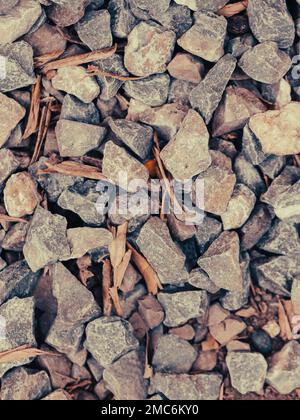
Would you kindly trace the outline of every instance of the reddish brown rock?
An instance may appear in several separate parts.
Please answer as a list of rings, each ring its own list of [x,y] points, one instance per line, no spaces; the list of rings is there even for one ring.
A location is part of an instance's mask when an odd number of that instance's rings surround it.
[[[43,55],[65,50],[67,43],[66,39],[59,33],[55,26],[50,25],[46,23],[36,31],[25,36],[24,39],[27,42],[33,47],[35,57],[36,56],[41,56]]]
[[[140,314],[142,318],[145,322],[149,329],[153,329],[160,325],[163,321],[165,316],[163,308],[155,297],[151,295],[149,295],[139,300],[138,305],[138,309]]]
[[[192,55],[187,53],[178,53],[170,63],[168,66],[168,71],[172,77],[177,79],[191,82],[196,84],[200,83],[204,74],[205,69],[204,65],[200,59],[198,59]]]

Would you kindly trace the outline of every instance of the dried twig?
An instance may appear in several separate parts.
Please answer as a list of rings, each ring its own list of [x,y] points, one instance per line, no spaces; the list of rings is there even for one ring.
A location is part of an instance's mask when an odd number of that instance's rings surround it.
[[[66,161],[59,164],[53,164],[48,161],[44,163],[47,167],[47,169],[39,170],[38,173],[39,175],[56,173],[73,176],[87,178],[85,179],[100,180],[108,180],[96,167],[82,164],[80,163],[70,161]]]
[[[32,349],[30,345],[25,345],[15,349],[7,351],[0,353],[0,364],[12,363],[21,361],[25,360],[29,358],[33,358],[39,356],[48,355],[52,356],[61,357],[61,355],[56,353],[48,352],[34,348],[33,347]]]
[[[0,223],[28,223],[28,221],[26,219],[13,217],[6,215],[0,214]]]
[[[242,12],[246,10],[248,6],[248,0],[245,0],[232,4],[227,5],[218,11],[218,14],[223,16],[226,17],[231,17]]]
[[[39,69],[43,67],[48,63],[59,58],[64,52],[66,50],[59,50],[37,57],[34,58],[34,65],[36,69]]]
[[[76,66],[89,63],[94,61],[106,59],[114,55],[117,49],[117,44],[111,48],[78,55],[73,56],[50,62],[44,66],[43,71],[45,74],[52,70],[56,70],[63,67],[70,66]]]
[[[51,107],[51,102],[48,102],[47,106],[45,106],[42,110],[40,121],[39,129],[37,139],[35,146],[34,152],[30,163],[31,165],[36,162],[39,158],[44,141],[46,138],[50,123],[52,114]],[[54,100],[54,98],[51,99]]]
[[[104,316],[108,317],[111,315],[112,309],[112,301],[110,293],[110,290],[112,286],[112,269],[110,260],[106,259],[103,263],[103,275],[102,286],[103,306],[103,310]]]
[[[102,70],[97,66],[91,65],[89,65],[87,71],[88,75],[91,76],[98,76],[107,77],[121,81],[125,81],[123,82],[130,81],[134,81],[144,79],[144,77],[125,76],[119,75]]]
[[[293,336],[292,329],[290,325],[289,320],[284,307],[284,306],[279,298],[278,301],[278,309],[279,323],[281,330],[281,335],[282,339],[289,341],[293,341]]]
[[[30,109],[26,128],[22,138],[25,140],[29,138],[29,137],[37,131],[40,108],[40,104],[41,84],[41,76],[39,76],[36,84],[32,86],[32,91]]]

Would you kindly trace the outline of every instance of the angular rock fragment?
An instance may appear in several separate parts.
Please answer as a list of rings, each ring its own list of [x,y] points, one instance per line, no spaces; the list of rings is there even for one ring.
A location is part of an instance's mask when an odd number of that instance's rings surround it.
[[[100,117],[99,112],[96,107],[93,103],[87,104],[82,102],[75,97],[71,95],[66,95],[64,99],[60,116],[60,120],[65,120],[74,121],[87,124],[100,125]]]
[[[116,317],[111,317],[109,318],[100,318],[89,323],[86,329],[86,334],[87,336],[85,344],[86,349],[90,352],[98,363],[105,368],[109,367],[111,365],[121,357],[133,350],[138,350],[139,344],[133,334],[133,330],[131,326],[128,322]]]
[[[221,223],[217,220],[210,217],[206,216],[203,221],[201,225],[197,227],[196,240],[198,244],[199,248],[200,254],[203,254],[220,234],[221,234],[222,230],[222,223]]]
[[[2,148],[4,149],[0,149],[0,190],[3,184],[9,176],[17,170],[20,164],[13,153],[8,149]]]
[[[124,86],[124,90],[126,94],[130,97],[135,99],[151,107],[156,107],[164,105],[167,101],[168,97],[170,81],[170,77],[166,74],[158,74],[139,80],[129,81],[125,82]]]
[[[207,170],[211,163],[211,158],[208,147],[209,138],[209,134],[205,124],[201,116],[196,111],[190,110],[184,120],[174,140],[171,140],[161,153],[161,158],[167,169],[173,176],[176,180],[189,180],[200,173]]]
[[[283,222],[276,220],[274,224],[270,230],[262,239],[259,244],[259,248],[264,251],[274,254],[289,256],[293,256],[300,255],[300,244],[298,231],[296,225]]]
[[[153,19],[160,23],[164,28],[174,31],[178,38],[181,36],[192,26],[193,22],[190,11],[187,7],[185,7],[175,4],[172,2],[167,10],[163,13],[153,13]]]
[[[208,73],[205,78],[190,94],[190,101],[193,108],[199,111],[207,124],[211,121],[212,117],[222,98],[223,94],[230,79],[236,67],[236,59],[229,54],[227,54],[217,62],[217,63]]]
[[[152,217],[144,226],[141,231],[137,240],[137,243],[141,251],[158,274],[162,283],[165,284],[179,284],[185,281],[188,276],[185,266],[185,256],[177,245],[173,242],[166,224],[158,218]]]
[[[241,228],[249,218],[255,206],[256,202],[256,197],[254,193],[246,186],[242,184],[237,184],[227,208],[226,212],[221,215],[222,220],[224,228],[224,230],[231,230]]]
[[[67,234],[68,241],[70,245],[71,253],[68,259],[77,259],[82,257],[88,253],[92,253],[98,250],[104,249],[108,249],[108,247],[112,241],[112,234],[106,229],[84,227],[82,228],[78,228],[68,229]]]
[[[300,344],[296,341],[291,341],[290,343],[286,344],[284,348],[278,353],[273,356],[270,369],[267,376],[267,382],[273,387],[281,394],[286,395],[290,393],[299,388],[300,384]]]
[[[218,324],[210,326],[210,333],[214,338],[215,340],[219,342],[222,346],[228,343],[240,335],[247,327],[245,323],[240,320],[229,318]]]
[[[263,98],[268,102],[275,105],[275,109],[279,109],[290,103],[292,100],[291,91],[291,87],[287,80],[281,79],[278,83],[271,85],[266,84],[262,84],[261,90]]]
[[[250,353],[230,352],[226,359],[227,367],[228,365],[232,386],[243,395],[253,392],[259,394],[262,392],[265,382],[267,374],[268,366],[266,361],[262,355],[254,353]]]
[[[281,195],[276,203],[274,208],[276,216],[281,220],[293,223],[300,223],[300,181],[298,181],[285,192]]]
[[[168,64],[171,60],[176,40],[176,36],[173,31],[167,30],[153,22],[140,22],[133,30],[128,37],[128,43],[125,49],[125,54],[124,58],[126,67],[128,71],[136,76],[140,76],[145,77],[153,74],[165,72]]]
[[[199,12],[196,16],[196,24],[183,35],[178,41],[180,47],[196,56],[200,57],[207,61],[216,62],[224,55],[224,46],[227,30],[227,21],[223,16],[219,16],[211,12]]]
[[[207,10],[211,11],[216,12],[220,9],[225,6],[228,1],[226,0],[175,0],[176,3],[180,4],[185,5],[194,11],[201,10]]]
[[[46,54],[53,53],[59,51],[63,51],[66,49],[67,41],[59,32],[54,26],[53,26],[46,23],[37,30],[29,33],[25,35],[24,40],[29,43],[32,47],[34,51],[34,56],[41,56]]]
[[[38,400],[49,394],[51,391],[51,387],[50,380],[46,372],[42,371],[38,372],[23,368],[16,368],[10,372],[5,375],[2,379],[1,394],[1,400],[6,401],[27,401]]]
[[[110,13],[106,10],[101,10],[97,11],[92,11],[87,13],[75,27],[79,37],[83,43],[87,45],[91,50],[99,50],[111,47],[113,43],[113,40],[111,30],[111,18]]]
[[[63,217],[59,215],[53,215],[48,211],[41,207],[37,207],[29,229],[24,248],[24,255],[27,262],[33,272],[36,272],[47,265],[53,263],[70,255],[70,250],[66,235],[67,225],[67,220]]]
[[[220,289],[212,282],[208,276],[203,270],[199,269],[195,269],[190,273],[189,280],[188,279],[189,284],[198,289],[205,290],[210,293],[214,294],[218,292]]]
[[[162,307],[156,298],[151,295],[147,295],[138,301],[138,310],[140,315],[144,321],[148,328],[153,329],[157,327],[164,321],[165,315],[164,311]]]
[[[39,273],[35,274],[29,268],[25,260],[21,260],[10,265],[6,268],[0,272],[0,305],[1,305],[8,300],[14,298],[14,297],[23,298],[29,297],[31,295],[35,288],[39,278]]]
[[[186,400],[197,401],[217,401],[219,398],[220,390],[222,382],[222,376],[218,374],[206,374],[188,375],[184,374],[180,375],[175,375],[158,373],[152,378],[150,390],[153,393],[158,392],[169,400],[174,401],[182,401]]]
[[[111,17],[111,22],[112,32],[115,37],[120,39],[127,38],[129,34],[133,29],[136,25],[137,21],[131,10],[129,0],[110,0],[108,7]]]
[[[255,166],[260,164],[266,160],[269,156],[264,153],[262,149],[262,146],[259,140],[251,130],[248,124],[247,124],[244,129],[243,134],[243,149],[242,151],[245,158]]]
[[[237,176],[237,180],[239,184],[243,184],[249,188],[256,196],[260,196],[264,192],[266,191],[266,187],[265,183],[260,174],[259,170],[250,162],[245,158],[243,154],[240,154],[236,159],[234,163],[234,169]]]
[[[109,119],[108,123],[110,128],[116,139],[122,142],[134,152],[137,156],[143,160],[146,160],[149,156],[153,146],[153,131],[151,128],[144,125],[129,121],[118,119],[120,120],[115,120]]]
[[[103,175],[107,177],[108,180],[118,185],[126,191],[134,193],[149,180],[149,172],[137,159],[133,157],[123,148],[118,146],[111,141],[109,141],[105,147],[103,165]]]
[[[196,229],[194,225],[190,225],[185,222],[184,220],[182,221],[177,218],[176,215],[171,212],[170,213],[167,217],[168,225],[171,235],[174,239],[180,242],[183,242],[188,240],[194,237],[196,233]]]
[[[197,357],[197,351],[193,347],[193,346],[186,341],[174,335],[170,334],[168,335],[164,335],[159,338],[154,355],[153,361],[153,365],[155,372],[170,373],[175,374],[188,373],[191,369]]]
[[[34,316],[34,299],[32,298],[20,299],[16,297],[1,305],[0,310],[0,316],[6,321],[6,336],[4,340],[0,340],[0,353],[15,349],[24,345],[28,345],[32,347],[36,347],[36,342],[34,332],[35,317]],[[18,360],[8,363],[2,363],[0,366],[0,378],[2,378],[4,374],[13,368],[31,363],[32,358],[28,358],[22,361]]]
[[[293,19],[289,12],[285,0],[280,0],[276,1],[272,0],[267,0],[262,2],[258,2],[254,0],[250,0],[248,6],[247,11],[251,30],[259,42],[272,41],[276,42],[281,49],[286,49],[292,46],[295,36],[295,29]]]
[[[274,180],[282,171],[286,165],[287,163],[287,158],[284,156],[278,156],[270,155],[266,160],[262,162],[259,166],[263,173],[267,176],[272,180]]]
[[[115,400],[145,400],[147,396],[147,386],[146,381],[144,378],[144,367],[142,361],[141,354],[136,351],[131,351],[109,366],[104,371],[104,378],[107,388],[113,393]]]
[[[85,103],[91,103],[94,99],[98,97],[100,93],[100,88],[95,79],[91,77],[87,77],[86,69],[80,66],[76,67],[65,67],[58,69],[57,75],[52,79],[52,84],[55,89],[60,90],[73,95]]]
[[[0,3],[0,14],[3,15],[7,14],[8,12],[16,6],[19,0],[1,0]]]
[[[199,84],[201,81],[205,70],[203,62],[192,55],[187,53],[177,53],[177,54],[168,66],[168,71],[172,77],[176,78],[176,79],[188,81],[192,83]]]
[[[33,214],[40,200],[39,193],[38,195],[36,184],[32,178],[31,175],[26,172],[21,172],[11,176],[7,182],[4,191],[4,201],[6,209],[9,215],[13,217],[18,217],[20,218],[24,216]]]
[[[17,102],[13,99],[8,98],[5,94],[0,93],[0,147],[2,147],[7,141],[19,122],[24,118],[25,114],[25,109]],[[9,118],[6,116],[9,115]]]
[[[241,231],[242,233],[241,242],[241,246],[242,250],[246,251],[252,249],[263,237],[269,230],[271,228],[273,217],[269,208],[262,204],[257,206],[248,221],[243,227]]]
[[[240,244],[238,236],[235,232],[224,232],[210,247],[206,253],[199,259],[198,264],[209,276],[212,282],[220,288],[234,292],[241,292],[243,289],[243,278],[240,263]]]
[[[291,67],[291,59],[287,54],[279,49],[276,43],[272,42],[263,42],[265,43],[259,44],[246,52],[244,54],[239,61],[240,68],[251,78],[262,83],[271,84],[279,82],[287,73]]]
[[[90,2],[85,0],[73,0],[72,4],[67,1],[61,0],[52,0],[52,4],[48,8],[48,16],[57,26],[62,27],[66,27],[77,23],[84,15],[86,7]]]
[[[60,120],[56,126],[56,133],[60,155],[63,157],[81,157],[90,151],[99,147],[105,136],[106,132],[105,128],[89,124],[79,122],[64,120]]]
[[[248,34],[248,33],[241,36],[236,37],[228,41],[228,52],[230,52],[235,58],[239,58],[247,51],[256,45],[257,43],[256,39],[250,34]]]
[[[164,309],[166,314],[166,318],[164,324],[169,327],[177,327],[185,324],[190,320],[195,318],[199,318],[206,315],[208,307],[208,294],[204,291],[193,291],[189,292],[179,292],[171,294],[167,293],[159,293],[158,299]]]

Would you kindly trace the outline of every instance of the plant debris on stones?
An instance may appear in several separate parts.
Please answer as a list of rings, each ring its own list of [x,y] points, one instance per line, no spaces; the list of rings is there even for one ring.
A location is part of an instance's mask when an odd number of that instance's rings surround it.
[[[0,401],[101,401],[100,414],[126,414],[119,401],[167,402],[172,408],[176,401],[231,400],[300,400],[300,68],[300,0],[0,0]]]

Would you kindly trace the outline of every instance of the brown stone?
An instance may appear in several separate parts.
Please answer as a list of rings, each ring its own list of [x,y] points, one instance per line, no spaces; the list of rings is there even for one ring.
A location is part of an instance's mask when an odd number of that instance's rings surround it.
[[[233,319],[227,319],[220,324],[210,327],[210,332],[214,339],[222,345],[224,345],[228,343],[241,334],[246,328],[247,327],[245,323],[239,320]]]
[[[191,325],[187,324],[181,327],[175,328],[170,329],[169,333],[175,335],[184,340],[191,341],[194,339],[195,335],[195,331],[193,327]]]
[[[181,80],[188,81],[192,83],[199,84],[201,81],[205,71],[204,63],[199,59],[190,54],[186,53],[178,53],[170,63],[168,66],[168,71],[172,77]]]
[[[4,94],[0,93],[0,148],[4,145],[9,138],[12,132],[16,127],[18,123],[22,120],[25,115],[25,109],[17,102],[13,99],[9,98]]]
[[[66,47],[67,43],[66,39],[59,33],[55,26],[50,25],[46,23],[36,31],[32,33],[27,34],[23,39],[30,44],[33,48],[35,56],[42,56],[42,55],[54,53],[58,51],[64,51]]]
[[[165,315],[163,308],[155,297],[151,295],[148,295],[143,298],[139,300],[138,305],[139,314],[140,314],[142,318],[145,322],[149,329],[153,329],[160,325],[164,321]]]
[[[35,209],[39,202],[39,197],[36,185],[29,173],[25,172],[22,172],[15,175],[12,175],[7,182],[4,192],[4,200],[6,209],[9,215],[13,217],[22,217],[33,214]]]
[[[217,352],[213,350],[211,351],[206,351],[200,352],[198,357],[193,366],[192,371],[195,372],[203,371],[204,372],[209,372],[214,370],[217,364]]]

